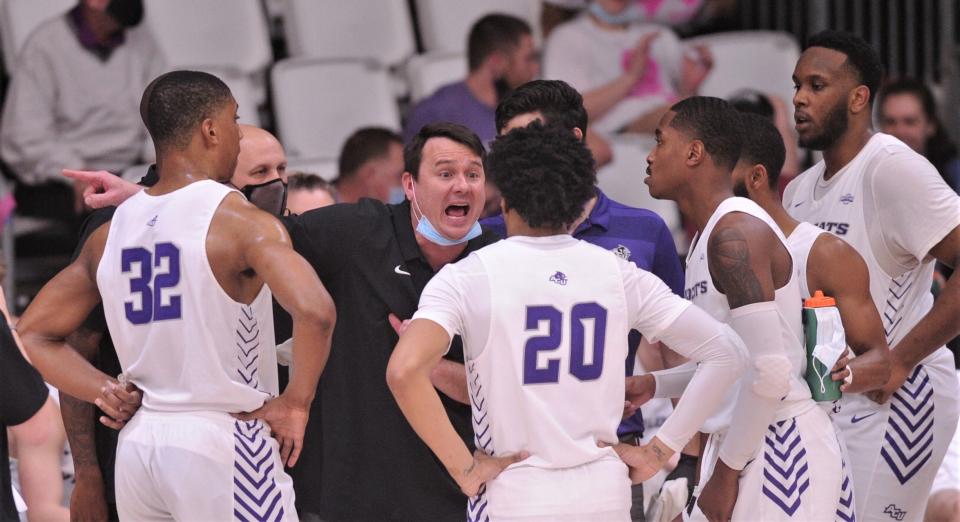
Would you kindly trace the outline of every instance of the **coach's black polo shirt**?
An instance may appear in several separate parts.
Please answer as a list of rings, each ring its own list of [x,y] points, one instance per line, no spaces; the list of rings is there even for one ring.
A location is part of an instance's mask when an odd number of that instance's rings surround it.
[[[299,511],[319,515],[322,520],[464,520],[466,500],[438,460],[414,432],[402,414],[386,384],[386,366],[398,338],[387,318],[391,312],[401,319],[409,319],[417,309],[420,293],[434,273],[417,245],[411,221],[409,203],[387,205],[367,198],[356,204],[335,205],[285,219],[295,250],[310,262],[334,300],[338,314],[330,357],[324,370],[308,424],[301,460],[293,471]],[[449,417],[468,446],[473,447],[469,406],[455,402],[440,394]],[[461,257],[498,239],[494,234],[488,232],[470,241]],[[462,344],[457,338],[446,358],[463,362]]]

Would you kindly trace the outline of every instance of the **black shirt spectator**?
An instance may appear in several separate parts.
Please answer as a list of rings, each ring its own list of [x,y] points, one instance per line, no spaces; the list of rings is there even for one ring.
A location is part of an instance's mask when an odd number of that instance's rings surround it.
[[[284,219],[296,251],[310,262],[336,303],[338,319],[330,355],[313,404],[300,463],[292,470],[300,515],[311,513],[325,520],[464,520],[467,498],[406,421],[388,389],[385,378],[387,363],[398,338],[387,317],[391,312],[401,319],[410,318],[417,309],[420,294],[434,273],[417,244],[411,220],[409,202],[388,206],[366,198],[357,203],[326,207]],[[468,446],[473,447],[470,407],[440,395],[449,417]],[[469,242],[460,258],[497,240],[493,233],[487,232]],[[456,337],[446,358],[463,363],[462,343]],[[278,332],[277,341],[289,338],[289,332]]]
[[[18,520],[18,514],[13,501],[8,451],[7,426],[14,426],[25,422],[38,412],[45,402],[49,393],[39,373],[26,361],[16,344],[5,317],[0,313],[0,370],[0,520]]]

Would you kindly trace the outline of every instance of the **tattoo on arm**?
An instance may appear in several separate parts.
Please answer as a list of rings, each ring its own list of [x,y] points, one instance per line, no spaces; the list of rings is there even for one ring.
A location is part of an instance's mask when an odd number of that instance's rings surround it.
[[[669,457],[659,447],[654,444],[650,444],[651,449],[656,456],[658,462],[662,463],[666,461]]]
[[[736,308],[752,303],[764,301],[764,292],[751,264],[749,245],[743,232],[737,228],[730,227],[717,229],[711,234],[708,251],[711,274],[721,290],[726,295],[731,308]]]
[[[89,469],[99,469],[96,447],[94,440],[95,426],[95,409],[93,405],[73,397],[62,392],[60,396],[61,404],[61,414],[69,443],[75,467],[78,471]]]

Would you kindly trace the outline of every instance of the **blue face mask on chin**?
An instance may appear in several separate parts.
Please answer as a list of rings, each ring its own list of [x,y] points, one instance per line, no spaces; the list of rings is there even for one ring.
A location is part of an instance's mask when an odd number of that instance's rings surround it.
[[[642,14],[636,2],[634,2],[618,14],[612,14],[608,12],[595,0],[590,2],[588,9],[590,13],[607,24],[616,25],[628,25],[639,20]]]
[[[421,210],[418,204],[414,188],[412,207],[420,216],[417,223],[416,232],[432,243],[441,246],[453,246],[465,243],[474,238],[478,237],[482,232],[479,222],[475,221],[473,225],[466,235],[461,238],[456,240],[452,240],[444,236],[438,231]]]

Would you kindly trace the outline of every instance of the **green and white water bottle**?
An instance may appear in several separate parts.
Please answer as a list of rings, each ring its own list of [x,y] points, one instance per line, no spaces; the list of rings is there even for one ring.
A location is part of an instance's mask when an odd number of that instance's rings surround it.
[[[842,382],[832,380],[830,370],[842,356],[846,348],[845,337],[839,311],[834,298],[826,296],[818,289],[813,297],[804,300],[803,319],[807,360],[805,377],[814,400],[820,402],[830,402],[838,400],[842,394],[840,388]]]

